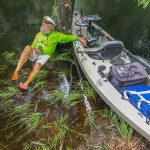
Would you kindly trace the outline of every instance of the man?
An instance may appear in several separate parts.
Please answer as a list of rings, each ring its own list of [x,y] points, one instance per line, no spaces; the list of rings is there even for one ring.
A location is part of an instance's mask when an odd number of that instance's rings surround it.
[[[66,35],[62,33],[58,32],[54,30],[55,24],[54,20],[48,16],[45,16],[43,19],[42,24],[40,28],[40,32],[38,33],[37,34],[31,46],[27,45],[22,52],[19,59],[18,64],[15,70],[11,79],[15,81],[16,80],[19,78],[19,72],[22,68],[24,64],[27,60],[29,58],[30,60],[35,62],[33,69],[30,74],[28,78],[24,83],[20,83],[19,85],[20,89],[27,90],[29,85],[32,81],[35,76],[39,71],[41,68],[49,59],[53,54],[58,43],[65,43],[74,41],[79,40],[79,41],[83,46],[87,47],[86,41],[84,38],[74,35]]]

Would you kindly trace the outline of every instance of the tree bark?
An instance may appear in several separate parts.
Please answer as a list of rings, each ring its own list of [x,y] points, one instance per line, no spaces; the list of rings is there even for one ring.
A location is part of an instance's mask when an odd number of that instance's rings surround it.
[[[56,15],[55,13],[56,17],[55,15],[56,19],[56,26],[58,30],[62,32],[67,34],[71,33],[71,28],[72,22],[73,12],[74,8],[75,0],[55,0],[55,11]]]

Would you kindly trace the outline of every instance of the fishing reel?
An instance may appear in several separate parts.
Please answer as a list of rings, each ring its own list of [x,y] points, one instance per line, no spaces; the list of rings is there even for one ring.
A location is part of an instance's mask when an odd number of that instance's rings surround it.
[[[89,48],[93,47],[97,45],[97,39],[90,34],[89,33],[87,40],[87,45]]]

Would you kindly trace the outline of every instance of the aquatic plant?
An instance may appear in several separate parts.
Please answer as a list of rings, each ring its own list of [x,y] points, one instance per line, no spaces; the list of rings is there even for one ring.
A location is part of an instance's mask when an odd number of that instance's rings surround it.
[[[40,91],[46,87],[46,85],[45,81],[42,80],[47,76],[48,72],[49,71],[42,69],[44,70],[40,70],[38,74],[36,76],[33,82],[32,87],[32,92],[35,93],[39,92]]]
[[[39,82],[34,82],[32,87],[32,91],[33,93],[37,93],[42,90],[42,89],[46,87],[45,81],[37,81]]]
[[[19,137],[18,136],[17,141],[23,140],[22,139],[36,130],[39,126],[40,121],[42,117],[42,114],[38,112],[29,112],[31,111],[30,108],[32,105],[30,103],[26,103],[21,105],[20,105],[13,107],[15,108],[10,109],[9,114],[9,118],[7,122],[6,129],[14,127],[17,129],[15,130],[20,130]]]
[[[5,100],[0,100],[0,111],[1,111],[0,115],[4,115],[2,114],[9,112],[9,108],[10,110],[13,105],[13,100],[11,99],[3,99]]]
[[[17,120],[16,119],[19,117],[24,117],[26,114],[28,110],[31,105],[30,103],[26,103],[21,105],[16,106],[9,111],[9,118],[7,122],[7,127],[11,127],[16,125],[19,123],[15,121]]]
[[[7,99],[11,97],[17,93],[18,91],[19,90],[15,87],[6,87],[6,88],[0,91],[0,99]]]
[[[1,64],[0,67],[0,74],[2,74],[6,73],[6,72],[8,69],[9,68],[7,64]]]
[[[19,128],[22,128],[20,134],[20,135],[17,140],[18,141],[22,140],[24,138],[30,134],[36,131],[36,130],[39,126],[42,116],[42,114],[38,112],[34,112],[36,113],[26,114],[26,115],[19,118],[18,117],[18,115],[14,117],[13,116],[13,120],[15,118],[17,118],[17,119],[13,121],[11,119],[11,123],[10,121],[8,128],[9,126],[9,128],[15,126],[20,125]]]
[[[0,80],[0,86],[4,87],[3,88],[7,86],[12,85],[10,81],[11,80]],[[1,88],[1,90],[2,90],[2,89]]]
[[[47,75],[48,73],[48,71],[43,69],[39,71],[34,80],[35,82],[43,80]]]
[[[24,129],[23,127],[22,134],[18,139],[18,141],[22,140],[23,138],[32,133],[36,131],[36,130],[39,126],[40,122],[42,118],[42,114],[38,112],[34,112],[34,113],[26,115],[25,117],[21,118],[20,119],[19,123],[17,120],[16,123],[23,124],[21,125],[26,127]]]
[[[62,100],[64,96],[64,93],[59,90],[54,90],[50,91],[50,93],[48,95],[49,102],[52,102],[50,103],[54,102],[55,103]]]
[[[55,128],[55,135],[52,137],[50,137],[51,144],[50,147],[56,149],[57,145],[60,144],[61,140],[63,140],[63,137],[64,139],[66,134],[69,130],[69,125],[67,124],[68,116],[66,115],[64,116],[60,116],[56,118],[56,121],[54,121],[53,125]]]
[[[70,93],[67,97],[67,98],[62,101],[64,107],[69,108],[71,108],[75,106],[79,103],[82,102],[82,98],[81,93],[77,92],[72,93],[74,92]]]
[[[17,65],[17,58],[15,54],[15,52],[6,51],[2,54],[3,60],[1,61],[8,65],[13,65],[13,66]]]

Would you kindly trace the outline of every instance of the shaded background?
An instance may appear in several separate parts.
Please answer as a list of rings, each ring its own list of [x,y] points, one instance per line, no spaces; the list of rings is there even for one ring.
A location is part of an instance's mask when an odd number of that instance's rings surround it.
[[[47,15],[51,15],[54,4],[54,1],[46,0],[32,0],[28,1],[24,0],[17,1],[19,0],[1,0],[0,3],[0,50],[12,50],[22,47],[27,44],[31,44],[33,40],[35,35],[39,30],[39,29],[43,16]]]
[[[108,1],[102,0],[76,0],[76,9],[80,10],[82,8],[84,14],[99,14],[102,18],[101,22],[98,23],[111,35],[115,38],[123,41],[127,49],[129,49],[135,53],[149,57],[150,40],[150,20],[148,19],[150,15],[150,6],[144,10],[142,7],[137,7],[137,4],[132,0],[106,0]],[[1,21],[0,28],[0,51],[9,50],[14,50],[23,48],[27,44],[31,44],[34,38],[35,34],[39,31],[39,27],[41,23],[41,20],[44,15],[52,15],[52,12],[54,4],[54,0],[31,0],[27,2],[26,0],[16,1],[18,0],[0,0],[0,23]]]

